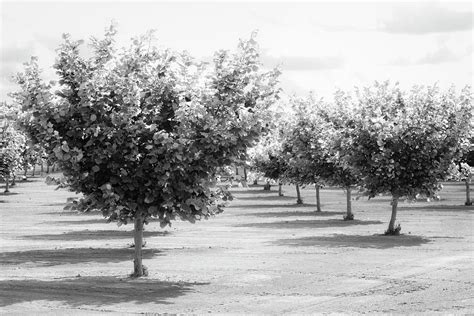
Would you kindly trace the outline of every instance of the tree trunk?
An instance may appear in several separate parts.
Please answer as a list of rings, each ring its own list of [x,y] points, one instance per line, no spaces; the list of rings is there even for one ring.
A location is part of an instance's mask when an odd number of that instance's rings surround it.
[[[316,192],[316,212],[321,212],[320,195],[320,185],[316,184],[315,186]]]
[[[50,172],[50,165],[47,161],[46,169],[46,173],[49,174]]]
[[[398,201],[399,197],[395,195],[392,198],[392,210],[391,217],[388,228],[386,234],[398,234],[396,233],[395,224],[397,211]]]
[[[253,182],[254,185],[258,185],[258,181],[256,178]]]
[[[11,187],[16,186],[16,176],[14,172],[12,175]]]
[[[354,218],[354,216],[352,212],[352,205],[351,200],[352,202],[351,193],[351,189],[352,188],[348,187],[346,189],[346,216],[343,218],[346,220],[353,220]]]
[[[295,203],[299,204],[303,204],[303,201],[301,197],[299,184],[296,184],[297,200],[297,202]]]
[[[32,177],[36,176],[35,175],[36,164],[33,164]]]
[[[24,167],[24,177],[26,180],[27,176],[27,170],[28,172],[27,164],[25,164]]]
[[[283,196],[282,189],[282,184],[283,183],[279,182],[279,187],[278,194],[279,196]]]
[[[43,161],[41,161],[41,163],[40,168],[41,166],[40,174],[42,177],[44,170]]]
[[[134,277],[141,277],[145,275],[144,267],[142,263],[142,257],[143,235],[143,230],[144,222],[143,217],[138,212],[134,221],[134,250],[135,248],[134,255],[134,271],[132,275]]]
[[[264,186],[263,190],[268,191],[272,190],[271,189],[271,186],[269,182],[267,180],[267,182]]]
[[[247,170],[245,166],[243,170],[244,172],[244,181],[247,182],[248,181],[247,176]]]
[[[472,205],[473,204],[471,200],[470,193],[470,179],[468,176],[465,181],[466,191],[466,200],[465,205],[468,206]]]
[[[10,192],[9,189],[9,176],[5,176],[5,181],[6,185],[5,190],[4,192],[6,193]]]

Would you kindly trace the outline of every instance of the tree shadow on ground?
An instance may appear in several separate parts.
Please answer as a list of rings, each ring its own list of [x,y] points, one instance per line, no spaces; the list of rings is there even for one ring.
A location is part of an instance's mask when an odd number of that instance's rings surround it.
[[[0,196],[8,196],[21,194],[17,192],[0,192]]]
[[[292,200],[296,201],[296,197],[292,196],[278,196],[278,194],[274,194],[274,195],[252,196],[234,196],[235,200],[250,200],[257,201],[262,200],[260,201],[265,201],[272,200],[270,201],[288,200]]]
[[[48,204],[42,204],[42,206],[64,206],[68,203],[65,201],[64,202],[60,202]]]
[[[257,209],[266,208],[264,209],[273,208],[293,208],[310,207],[314,207],[317,205],[309,204],[299,204],[293,203],[295,204],[246,204],[232,205],[232,204],[226,207],[227,208],[246,208]]]
[[[353,235],[335,234],[331,236],[317,236],[289,239],[282,239],[275,242],[275,244],[283,246],[304,247],[314,246],[321,247],[345,247],[366,248],[385,249],[397,247],[408,247],[419,246],[431,242],[430,239],[419,236],[409,235],[391,236],[387,236],[379,234],[375,235]]]
[[[75,211],[69,210],[59,210],[61,211],[46,212],[42,212],[39,214],[46,215],[58,215],[62,216],[66,215],[77,216],[97,216],[102,215],[102,212],[100,211],[95,211],[81,212],[74,210]]]
[[[235,227],[242,227],[263,228],[284,229],[307,228],[316,228],[339,227],[343,227],[357,225],[368,225],[381,224],[384,222],[378,221],[368,221],[354,220],[348,221],[332,219],[330,220],[306,220],[284,221],[264,223],[251,223],[235,225]]]
[[[4,252],[0,254],[0,265],[14,265],[32,263],[36,266],[51,266],[67,264],[73,264],[90,262],[105,263],[115,263],[132,260],[134,253],[134,248],[65,248],[63,249],[48,249],[11,252]],[[157,255],[162,254],[162,250],[143,248],[143,259],[149,259]]]
[[[399,206],[398,209],[400,211],[412,211],[433,212],[463,212],[472,213],[474,210],[474,206],[456,205],[424,205],[422,206]]]
[[[370,203],[385,203],[389,204],[393,201],[391,197],[373,197],[375,198],[367,199],[361,199],[359,200],[364,201]],[[413,200],[412,201],[412,202],[417,203],[435,203],[448,200],[445,198],[441,198],[437,200],[429,202],[424,198],[420,198]],[[409,202],[411,201],[402,199],[398,202],[400,206],[400,203],[411,203]]]
[[[168,300],[174,298],[184,295],[189,292],[193,292],[196,286],[207,285],[207,283],[172,282],[146,279],[137,279],[93,276],[91,277],[79,277],[75,278],[46,281],[40,280],[6,280],[0,281],[0,306],[6,306],[19,303],[38,301],[59,301],[70,306],[76,307],[81,306],[103,306],[121,303],[140,303],[173,304]]]
[[[51,234],[29,235],[22,236],[22,238],[28,239],[39,240],[49,240],[72,241],[92,240],[119,239],[129,239],[133,238],[133,231],[126,231],[104,230],[83,230],[79,231],[73,231],[60,234]],[[143,237],[146,238],[160,236],[164,236],[170,234],[166,231],[143,231]]]
[[[230,190],[233,196],[234,195],[238,196],[238,195],[257,194],[267,195],[269,194],[278,196],[278,190],[273,190],[269,191],[267,190],[263,190],[263,186],[262,189],[250,189],[234,190]]]
[[[243,216],[268,217],[289,217],[298,216],[319,217],[326,217],[342,215],[347,214],[344,212],[331,212],[323,211],[319,212],[311,211],[286,211],[282,212],[272,212],[250,213],[240,214],[237,216]],[[266,206],[262,206],[262,208],[266,208]]]
[[[68,220],[52,221],[44,222],[41,224],[56,225],[62,226],[65,225],[77,225],[104,224],[112,224],[112,222],[107,222],[107,218],[93,218],[95,219],[90,219]]]

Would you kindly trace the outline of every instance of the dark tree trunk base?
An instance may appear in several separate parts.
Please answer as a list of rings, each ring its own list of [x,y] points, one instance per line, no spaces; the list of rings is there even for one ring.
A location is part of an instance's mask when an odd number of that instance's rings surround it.
[[[272,186],[268,183],[266,183],[263,188],[263,190],[268,191],[270,191],[271,187]]]
[[[350,213],[352,214],[347,214],[343,216],[343,220],[345,221],[354,220],[354,214]]]
[[[401,228],[400,224],[396,226],[393,230],[387,229],[384,233],[384,235],[389,236],[399,236],[400,234]]]
[[[148,276],[148,270],[146,266],[144,265],[142,265],[142,269],[141,273],[135,272],[134,272],[131,274],[130,275],[131,278],[137,278],[144,277]]]
[[[296,204],[301,205],[303,204],[303,200],[299,199],[297,199]]]

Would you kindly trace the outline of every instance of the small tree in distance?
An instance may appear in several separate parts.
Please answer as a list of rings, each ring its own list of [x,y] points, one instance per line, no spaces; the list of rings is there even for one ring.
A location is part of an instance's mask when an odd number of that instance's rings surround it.
[[[286,142],[290,158],[290,165],[294,165],[294,172],[292,176],[301,184],[314,184],[316,189],[317,211],[321,211],[319,191],[324,184],[341,187],[345,190],[347,199],[345,220],[350,220],[354,218],[352,211],[351,194],[352,187],[358,184],[360,180],[356,172],[347,165],[340,157],[337,147],[342,136],[342,127],[348,120],[347,107],[339,104],[332,106],[320,99],[316,99],[312,93],[307,99],[293,99],[293,105],[296,115],[296,122]]]
[[[340,187],[344,189],[346,193],[346,215],[343,216],[344,220],[354,220],[354,215],[352,209],[352,190],[356,187],[360,187],[361,183],[361,173],[356,169],[351,167],[344,157],[346,152],[340,148],[346,138],[352,137],[348,131],[353,126],[354,118],[353,104],[344,95],[343,91],[336,91],[334,98],[334,102],[333,106],[319,107],[319,115],[323,121],[326,121],[323,145],[323,149],[326,156],[326,166],[323,175],[326,182],[331,185]]]
[[[342,156],[353,168],[360,172],[369,197],[373,197],[381,193],[390,193],[392,197],[392,213],[386,234],[399,234],[401,228],[395,226],[398,202],[403,197],[414,198],[418,193],[433,197],[440,188],[440,182],[448,177],[450,165],[462,154],[468,134],[473,132],[470,128],[473,112],[470,88],[466,87],[458,96],[452,88],[443,94],[437,87],[414,87],[408,94],[403,94],[397,86],[392,86],[387,82],[382,84],[377,83],[372,87],[357,92],[355,115],[352,124],[345,127],[347,137],[343,138],[341,146]]]
[[[91,58],[83,58],[80,53],[81,41],[73,41],[67,34],[59,50],[55,68],[59,77],[60,88],[54,97],[40,80],[36,60],[32,60],[18,80],[22,90],[13,96],[26,112],[24,124],[49,152],[49,157],[57,161],[73,191],[84,194],[73,206],[82,212],[98,208],[109,220],[121,223],[134,222],[135,255],[133,276],[140,277],[147,273],[142,263],[143,227],[151,217],[158,219],[162,228],[178,218],[192,222],[222,212],[228,193],[219,188],[213,189],[217,169],[244,157],[247,150],[267,128],[266,110],[277,98],[277,86],[278,70],[263,72],[258,60],[259,55],[254,36],[249,40],[240,42],[237,53],[233,55],[226,51],[216,52],[212,67],[199,63],[187,54],[154,48],[150,43],[154,38],[149,35],[133,39],[129,48],[117,49],[114,44],[115,28],[111,26],[103,39],[92,40],[93,54]]]
[[[288,129],[289,121],[288,115],[282,108],[276,108],[269,112],[271,116],[269,131],[265,136],[260,138],[259,142],[248,150],[249,163],[253,169],[260,173],[268,179],[277,181],[279,186],[278,195],[283,197],[282,188],[282,184],[286,181],[285,174],[288,164],[288,163],[282,151],[282,144],[286,133]],[[264,190],[270,190],[271,186],[268,180],[264,187]]]
[[[5,181],[5,193],[9,193],[10,179],[12,179],[12,186],[15,182],[15,176],[23,164],[23,156],[22,154],[26,146],[27,138],[25,134],[20,130],[16,121],[18,116],[18,108],[13,104],[9,104],[5,102],[1,102],[0,105],[0,175]]]
[[[324,181],[321,176],[326,170],[324,163],[324,154],[319,145],[319,141],[313,142],[317,137],[320,142],[321,133],[324,132],[324,126],[317,123],[318,117],[316,116],[313,97],[307,98],[292,98],[291,102],[294,113],[295,121],[288,132],[284,144],[286,155],[286,159],[289,163],[287,175],[294,183],[304,185],[315,185],[316,195],[316,212],[321,212],[320,193],[320,188],[324,185]]]
[[[470,190],[470,185],[471,181],[474,176],[474,149],[473,151],[474,146],[473,139],[469,140],[470,145],[468,149],[457,163],[453,163],[450,170],[450,178],[457,181],[463,181],[465,184],[466,195],[466,199],[463,205],[470,206],[473,204],[471,197]],[[474,129],[474,121],[473,125],[472,129]]]

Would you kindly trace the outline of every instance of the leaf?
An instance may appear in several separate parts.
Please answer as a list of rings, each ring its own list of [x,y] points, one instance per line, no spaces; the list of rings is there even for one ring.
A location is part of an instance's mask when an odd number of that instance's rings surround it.
[[[95,172],[95,173],[100,171],[100,167],[96,165],[95,164],[92,168],[92,171]]]
[[[147,195],[144,200],[144,202],[148,204],[152,203],[155,199],[154,196],[150,195]]]
[[[150,206],[148,209],[148,213],[151,214],[156,214],[158,210],[158,207],[156,206]]]

